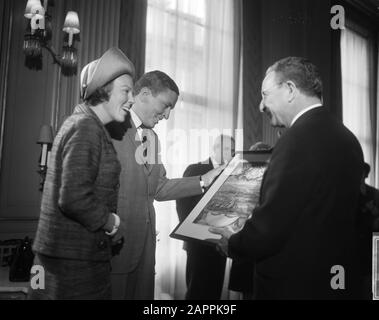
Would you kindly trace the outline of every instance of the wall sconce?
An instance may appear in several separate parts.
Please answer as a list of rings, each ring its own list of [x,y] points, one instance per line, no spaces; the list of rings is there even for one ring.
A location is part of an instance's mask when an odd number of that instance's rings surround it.
[[[64,43],[61,56],[57,54],[50,44],[52,38],[51,17],[48,13],[49,4],[48,0],[44,0],[44,6],[42,6],[40,0],[28,0],[26,6],[24,16],[31,21],[27,26],[27,30],[24,36],[23,50],[25,55],[25,66],[33,70],[42,70],[42,49],[45,48],[51,55],[55,63],[61,67],[62,74],[66,76],[71,76],[77,74],[77,65],[78,61],[77,54],[77,49],[73,46],[74,42],[74,35],[76,35],[75,40],[79,41],[80,25],[78,15],[75,11],[68,11],[64,22],[63,31],[67,33],[64,39]]]
[[[40,176],[40,185],[39,190],[42,191],[43,189],[44,184],[46,176],[47,168],[49,161],[51,150],[51,149],[53,142],[53,131],[51,126],[49,125],[43,125],[40,130],[40,134],[36,144],[41,144],[41,153],[39,161],[39,168],[38,172]]]

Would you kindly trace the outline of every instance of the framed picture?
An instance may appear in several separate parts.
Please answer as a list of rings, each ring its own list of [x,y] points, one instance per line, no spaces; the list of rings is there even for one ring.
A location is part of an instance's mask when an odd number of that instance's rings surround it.
[[[210,244],[213,244],[212,240],[219,239],[220,235],[209,232],[209,227],[226,227],[234,233],[241,230],[246,220],[250,218],[255,207],[258,205],[261,185],[264,173],[267,167],[269,158],[271,154],[270,151],[249,151],[237,153],[213,184],[183,222],[178,225],[170,235],[171,237],[182,240],[204,241]]]

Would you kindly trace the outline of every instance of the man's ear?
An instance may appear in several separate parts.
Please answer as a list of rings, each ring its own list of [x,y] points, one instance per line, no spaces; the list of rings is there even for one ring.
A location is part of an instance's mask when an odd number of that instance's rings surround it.
[[[151,90],[149,88],[145,87],[143,87],[140,91],[138,95],[141,101],[143,102],[147,102],[150,97],[152,94]]]
[[[294,100],[298,93],[298,89],[296,85],[293,81],[287,81],[286,84],[288,88],[289,92],[288,102],[292,102]]]

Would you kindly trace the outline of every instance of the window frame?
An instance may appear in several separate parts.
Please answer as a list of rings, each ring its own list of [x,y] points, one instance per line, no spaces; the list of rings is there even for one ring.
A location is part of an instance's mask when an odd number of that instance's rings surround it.
[[[206,2],[204,2],[205,6],[204,19],[203,23],[201,18],[181,11],[182,10],[167,9],[162,2],[148,2],[148,8],[152,7],[161,11],[169,14],[177,18],[182,19],[194,25],[197,25],[204,28],[206,31],[211,29],[211,26],[207,24],[206,19],[207,21],[207,15]],[[184,91],[180,90],[180,98],[183,102],[198,106],[200,108],[207,108],[207,98],[204,96],[198,94],[183,90]],[[194,45],[193,46],[195,53],[198,47],[199,46]],[[170,46],[174,44],[170,42]],[[219,32],[223,32],[221,29]]]

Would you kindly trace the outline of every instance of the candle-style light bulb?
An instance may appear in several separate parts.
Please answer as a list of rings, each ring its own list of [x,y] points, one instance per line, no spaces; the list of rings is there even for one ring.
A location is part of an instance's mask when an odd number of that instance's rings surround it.
[[[42,166],[46,166],[47,162],[47,152],[48,146],[45,142],[43,145],[42,143],[42,149],[40,165]]]
[[[68,33],[69,35],[69,40],[68,44],[71,48],[73,41],[73,35],[76,34],[80,33],[80,28],[78,14],[74,11],[69,11],[66,16],[63,28],[63,31]]]
[[[36,15],[36,11],[37,13],[37,19],[42,19],[44,15],[40,14],[41,10],[39,9],[43,8],[40,0],[28,0],[25,10],[24,15],[26,18],[31,19]]]

